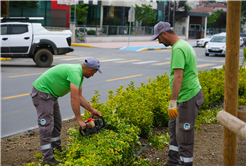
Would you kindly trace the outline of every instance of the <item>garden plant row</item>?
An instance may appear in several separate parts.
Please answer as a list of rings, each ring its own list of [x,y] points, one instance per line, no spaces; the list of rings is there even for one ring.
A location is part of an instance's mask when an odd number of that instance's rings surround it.
[[[168,111],[168,107],[171,95],[168,74],[164,74],[153,79],[149,78],[148,84],[144,84],[142,83],[140,87],[135,87],[134,82],[131,82],[127,87],[121,86],[115,91],[109,91],[109,99],[105,102],[99,102],[100,96],[99,92],[95,90],[95,94],[91,99],[90,104],[104,116],[106,122],[111,126],[107,129],[103,129],[100,133],[91,135],[86,137],[82,137],[79,132],[78,128],[69,128],[69,134],[70,136],[66,144],[63,148],[63,152],[55,151],[55,158],[64,163],[60,165],[73,166],[112,166],[116,165],[129,166],[135,166],[139,165],[144,166],[151,165],[148,160],[137,157],[136,159],[134,152],[134,146],[138,144],[139,142],[139,137],[148,137],[150,142],[158,149],[164,149],[168,144],[169,135],[158,135],[150,137],[151,133],[153,127],[162,126],[167,126],[169,120]],[[199,80],[203,90],[204,102],[201,107],[199,114],[196,121],[196,129],[200,129],[200,124],[205,123],[213,123],[218,121],[214,118],[219,110],[220,109],[210,109],[223,103],[224,95],[225,67],[218,69],[214,69],[202,71],[199,71]],[[246,70],[243,66],[246,55],[246,49],[244,49],[244,60],[239,70],[239,79],[238,102],[239,105],[246,105]],[[86,111],[82,118],[84,120],[90,116],[90,112]],[[40,163],[28,163],[27,166],[35,166],[40,165]],[[36,157],[40,155],[40,162],[42,162],[40,154],[37,153]],[[139,143],[140,149],[142,147]]]

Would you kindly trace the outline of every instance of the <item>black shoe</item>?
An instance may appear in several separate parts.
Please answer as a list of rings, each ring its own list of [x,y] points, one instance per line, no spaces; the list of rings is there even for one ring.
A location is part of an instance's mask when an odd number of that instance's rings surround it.
[[[53,156],[51,159],[45,160],[43,161],[42,166],[45,166],[45,164],[49,164],[51,166],[56,166],[60,164],[62,162],[58,162]]]
[[[163,166],[177,166],[177,164],[173,164],[167,163]]]

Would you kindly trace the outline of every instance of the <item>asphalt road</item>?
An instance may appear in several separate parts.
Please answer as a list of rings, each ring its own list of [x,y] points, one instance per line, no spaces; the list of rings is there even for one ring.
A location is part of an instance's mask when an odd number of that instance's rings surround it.
[[[171,50],[158,50],[138,52],[113,49],[88,48],[82,47],[74,47],[75,51],[66,55],[60,55],[54,56],[53,66],[64,63],[74,64],[83,62],[86,57],[94,57],[99,59],[101,63],[101,69],[103,70],[103,74],[96,73],[94,77],[84,80],[82,95],[88,100],[90,100],[95,90],[99,90],[100,100],[102,102],[108,100],[108,90],[116,90],[121,85],[127,86],[133,80],[136,86],[140,86],[143,83],[148,83],[148,77],[154,78],[158,75],[166,73],[169,75],[169,67],[171,52]],[[36,112],[29,94],[32,88],[32,83],[44,72],[50,68],[40,68],[35,65],[32,59],[21,59],[13,59],[9,61],[1,61],[1,83],[2,87],[1,94],[1,137],[4,137],[22,132],[37,127]],[[204,54],[204,48],[195,48],[197,55],[197,66],[198,70],[202,70],[214,68],[221,68],[224,63],[225,65],[225,56],[212,56],[206,57]],[[58,99],[59,103],[63,120],[64,119],[70,118],[74,115],[70,105],[70,93],[65,96]],[[242,48],[240,51],[240,62],[242,61],[243,53]],[[83,113],[83,109],[81,109],[81,113]]]

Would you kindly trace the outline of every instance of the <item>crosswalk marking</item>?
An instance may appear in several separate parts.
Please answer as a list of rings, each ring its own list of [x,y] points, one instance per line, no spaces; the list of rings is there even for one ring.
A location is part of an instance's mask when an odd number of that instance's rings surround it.
[[[159,61],[143,61],[141,62],[136,62],[131,64],[141,64],[154,63]]]
[[[129,60],[121,61],[117,61],[114,63],[125,63],[130,62],[141,61],[138,59],[132,59],[134,60]]]
[[[69,57],[69,58],[73,57],[72,58],[77,56],[58,56],[60,57],[56,56],[52,59],[64,59]]]
[[[116,61],[125,60],[123,59],[106,59],[104,60],[100,60],[100,62],[107,62]]]
[[[170,64],[170,62],[161,62],[159,63],[155,63],[151,65],[161,65]]]
[[[200,68],[213,65],[217,65],[215,64],[208,63],[206,64],[197,65],[197,68]]]
[[[90,58],[88,57],[81,57],[77,58],[73,58],[61,59],[62,60],[67,61],[76,60]]]
[[[105,62],[122,63],[128,63],[141,65],[142,64],[160,65],[165,65],[170,64],[170,61],[163,62],[157,61],[159,60],[154,60],[144,61],[140,59],[132,59],[128,60],[123,58],[112,59],[102,58],[96,58],[101,62]],[[217,62],[222,63],[226,61],[224,60],[217,60],[217,61],[211,60],[207,60],[199,59],[198,57],[197,61],[203,62],[207,62],[209,63],[197,65],[197,68],[201,68],[209,66],[213,66],[213,65],[216,67],[210,67],[212,68],[216,68],[218,69],[223,67],[223,65],[218,66],[215,66],[216,64]],[[53,57],[56,59],[67,61],[77,60],[78,61],[84,61],[84,60],[89,57],[76,57],[72,56],[66,57],[68,56],[65,56],[61,57]],[[165,59],[169,60],[172,58],[167,58]],[[240,58],[242,58],[241,56]]]
[[[219,69],[223,67],[223,65],[218,66],[212,67],[213,68]]]

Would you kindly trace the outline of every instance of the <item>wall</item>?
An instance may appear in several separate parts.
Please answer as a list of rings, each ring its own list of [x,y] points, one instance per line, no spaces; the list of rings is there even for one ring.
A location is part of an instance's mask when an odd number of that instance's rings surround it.
[[[138,0],[131,0],[133,1],[127,0],[102,0],[102,5],[105,6],[112,6],[110,5],[114,6],[123,7],[123,6],[128,7],[134,6],[135,8],[135,4],[139,6],[143,5],[141,4],[151,5],[153,9],[157,9],[157,5],[156,0],[153,0],[153,2],[150,2],[150,0],[144,0],[146,1]]]
[[[59,5],[58,6],[57,1],[53,1],[53,0],[51,2],[51,9],[52,9],[67,10],[66,17],[67,18],[66,25],[67,29],[69,26],[69,19],[70,21],[69,16],[69,5]],[[52,12],[51,10],[51,14],[52,16]],[[51,21],[52,23],[52,20]]]

